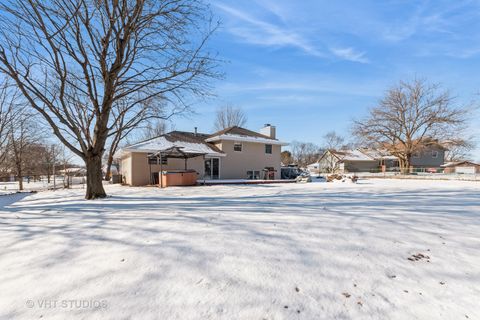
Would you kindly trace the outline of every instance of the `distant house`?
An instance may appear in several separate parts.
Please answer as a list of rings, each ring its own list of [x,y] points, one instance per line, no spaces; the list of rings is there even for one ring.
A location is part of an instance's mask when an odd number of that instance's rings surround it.
[[[436,140],[431,139],[424,142],[424,147],[420,150],[412,155],[410,162],[413,168],[439,168],[444,164],[445,160],[445,154],[447,149]]]
[[[380,167],[380,160],[375,158],[359,149],[338,151],[329,149],[323,154],[317,162],[308,166],[309,170],[315,172],[335,172],[339,173],[356,172],[377,172]]]
[[[480,173],[480,164],[477,164],[470,161],[460,161],[456,162],[450,162],[443,165],[442,166],[444,169],[444,173],[468,174],[476,174]]]
[[[199,179],[280,179],[281,157],[281,147],[287,144],[276,139],[276,127],[266,124],[258,133],[241,127],[232,127],[210,134],[191,132],[174,131],[155,138],[122,148],[116,155],[120,163],[120,173],[127,184],[137,186],[150,184],[154,182],[154,175],[163,170],[175,170],[192,169],[196,171]],[[180,156],[174,158],[162,157],[161,154],[167,150],[177,150],[177,153],[186,155],[185,160]]]

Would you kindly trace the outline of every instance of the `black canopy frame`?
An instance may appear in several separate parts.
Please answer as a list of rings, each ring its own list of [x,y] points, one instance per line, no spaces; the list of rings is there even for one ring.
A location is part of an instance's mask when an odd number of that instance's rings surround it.
[[[173,146],[166,149],[160,150],[148,156],[148,159],[156,158],[158,163],[160,164],[160,174],[159,178],[160,186],[163,187],[163,183],[161,177],[161,173],[163,172],[163,168],[162,159],[167,159],[171,158],[180,159],[184,159],[184,169],[188,171],[188,159],[203,156],[204,159],[207,153],[201,152],[187,152],[183,151],[184,147],[177,146]],[[153,185],[152,180],[151,163],[149,162],[150,176],[151,182]]]

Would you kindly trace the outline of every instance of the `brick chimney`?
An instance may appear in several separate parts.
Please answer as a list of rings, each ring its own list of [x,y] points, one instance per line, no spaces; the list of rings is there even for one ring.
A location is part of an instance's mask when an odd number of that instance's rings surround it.
[[[269,137],[273,139],[276,139],[276,127],[271,125],[272,124],[265,124],[263,128],[261,130],[260,128],[260,133]]]

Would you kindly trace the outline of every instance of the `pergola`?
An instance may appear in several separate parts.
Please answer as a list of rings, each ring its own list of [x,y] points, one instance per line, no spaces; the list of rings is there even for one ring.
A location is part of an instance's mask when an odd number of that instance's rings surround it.
[[[184,159],[184,165],[185,163],[184,169],[187,170],[188,168],[188,158],[194,158],[200,156],[204,157],[207,153],[195,151],[183,151],[184,147],[177,146],[173,146],[165,149],[160,150],[153,154],[148,156],[149,159],[156,158],[158,163],[160,164],[160,173],[163,172],[163,168],[162,159],[174,158],[179,159]],[[162,187],[162,180],[160,175],[159,177],[159,181]],[[151,176],[151,165],[150,163],[150,178]]]

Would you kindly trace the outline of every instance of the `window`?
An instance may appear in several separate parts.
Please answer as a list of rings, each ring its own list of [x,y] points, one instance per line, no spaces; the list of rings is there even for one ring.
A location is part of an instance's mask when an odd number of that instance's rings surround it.
[[[247,179],[254,180],[259,180],[260,178],[260,171],[254,170],[250,170],[252,171],[247,171]]]
[[[432,151],[432,158],[438,158],[438,151]]]
[[[415,152],[413,155],[414,158],[420,158],[420,153],[419,152]]]
[[[235,142],[234,145],[234,151],[236,151],[241,152],[242,150],[242,143],[240,142]]]
[[[265,147],[265,153],[268,154],[272,154],[272,145],[270,144],[266,144]]]

